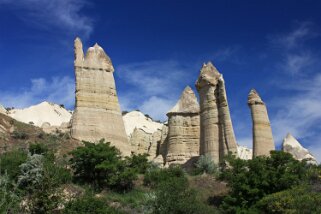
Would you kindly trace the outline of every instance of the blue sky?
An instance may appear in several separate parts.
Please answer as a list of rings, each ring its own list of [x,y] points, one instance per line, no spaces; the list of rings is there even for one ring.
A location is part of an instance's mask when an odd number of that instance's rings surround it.
[[[116,70],[115,75],[119,98],[123,110],[139,109],[156,119],[165,120],[165,114],[174,104],[187,84],[193,87],[203,62],[212,61],[224,76],[236,136],[239,144],[251,147],[251,123],[250,112],[246,102],[248,93],[252,87],[257,90],[267,105],[276,143],[280,145],[283,138],[289,131],[321,161],[321,71],[321,1],[247,1],[183,1],[163,0],[155,1],[53,0],[0,0],[0,59],[1,67],[0,90],[0,103],[5,106],[25,107],[47,100],[73,108],[74,100],[73,41],[76,36],[82,38],[85,49],[97,42],[102,46],[111,58]]]

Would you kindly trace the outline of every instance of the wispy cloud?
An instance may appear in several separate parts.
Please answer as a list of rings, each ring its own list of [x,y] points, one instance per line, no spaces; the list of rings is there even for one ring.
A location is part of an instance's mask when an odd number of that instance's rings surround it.
[[[176,102],[179,98],[180,94],[186,85],[190,85],[193,86],[194,82],[198,75],[197,70],[189,65],[183,65],[177,61],[169,60],[165,60],[161,61],[149,61],[118,66],[117,70],[117,74],[123,83],[128,85],[127,89],[121,90],[119,94],[120,96],[120,101],[124,110],[140,109],[151,116],[156,119],[165,120],[166,118],[166,113]]]
[[[75,84],[73,79],[67,76],[63,77],[55,77],[49,80],[42,78],[32,79],[31,84],[29,88],[21,88],[14,91],[0,91],[0,102],[3,106],[10,107],[22,108],[27,107],[31,105],[37,104],[43,101],[48,101],[53,102],[59,104],[64,104],[68,108],[74,108],[74,102]]]
[[[88,37],[93,30],[93,20],[81,12],[84,7],[89,5],[87,0],[23,0],[0,0],[0,5],[6,5],[16,10],[16,15],[22,19],[22,20],[35,26],[50,30],[54,27],[55,30],[60,29],[60,32],[68,33],[81,33],[84,37]]]

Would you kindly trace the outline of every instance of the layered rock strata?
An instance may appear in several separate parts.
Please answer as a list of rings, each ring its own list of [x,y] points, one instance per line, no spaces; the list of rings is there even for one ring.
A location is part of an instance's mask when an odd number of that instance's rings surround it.
[[[200,155],[209,155],[215,163],[219,163],[227,152],[232,152],[233,154],[237,154],[237,146],[229,110],[226,93],[225,85],[223,77],[213,65],[210,61],[209,63],[203,65],[198,79],[196,82],[196,87],[199,93],[200,99]]]
[[[188,85],[184,90],[179,100],[173,108],[167,113],[168,119],[168,143],[166,159],[166,164],[183,164],[192,158],[199,156],[199,152],[200,126],[199,105],[196,97],[194,93]]]
[[[74,139],[96,142],[103,138],[119,149],[123,155],[131,155],[130,146],[126,134],[116,90],[115,82],[113,74],[114,68],[110,59],[101,47],[97,44],[87,50],[86,56],[84,56],[81,40],[76,37],[75,44],[75,59],[74,63],[76,80],[76,104],[75,111],[72,118],[72,125],[71,134]]]
[[[286,152],[290,153],[294,158],[301,161],[302,160],[306,160],[308,163],[313,164],[318,164],[317,160],[316,159],[311,153],[298,142],[296,138],[294,138],[289,132],[286,137],[283,139],[282,148],[283,151]]]
[[[252,89],[249,94],[248,97],[248,104],[250,108],[251,112],[252,120],[253,144],[253,157],[260,156],[265,155],[263,156],[268,156],[270,155],[270,151],[275,150],[275,148],[270,121],[268,115],[267,109],[265,104],[260,97],[256,90]]]

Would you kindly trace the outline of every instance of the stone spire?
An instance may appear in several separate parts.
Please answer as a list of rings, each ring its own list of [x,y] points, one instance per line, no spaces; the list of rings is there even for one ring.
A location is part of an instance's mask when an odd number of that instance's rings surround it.
[[[210,61],[202,66],[198,80],[196,82],[196,87],[198,90],[200,97],[200,126],[201,130],[200,145],[200,155],[210,155],[214,162],[217,163],[229,152],[237,154],[237,146],[229,110],[226,94],[225,85],[223,77],[213,65]]]
[[[114,70],[112,63],[110,59],[102,48],[97,44],[89,48],[84,58],[81,40],[77,37],[75,40],[75,62],[74,62],[76,81],[76,105],[72,120],[72,125],[71,134],[74,139],[96,142],[103,138],[108,142],[115,146],[121,151],[123,155],[130,155],[130,147],[125,130],[116,90],[115,82],[113,74]]]
[[[248,104],[251,110],[252,121],[253,141],[253,157],[259,156],[262,155],[268,156],[270,155],[270,151],[275,150],[275,147],[270,123],[266,106],[259,95],[256,91],[257,90],[252,89],[249,94],[248,97]]]
[[[183,164],[194,157],[199,156],[199,143],[200,133],[199,122],[200,124],[199,115],[199,105],[196,97],[194,93],[188,85],[184,90],[179,100],[173,108],[167,113],[168,119],[168,143],[166,161],[169,164]]]

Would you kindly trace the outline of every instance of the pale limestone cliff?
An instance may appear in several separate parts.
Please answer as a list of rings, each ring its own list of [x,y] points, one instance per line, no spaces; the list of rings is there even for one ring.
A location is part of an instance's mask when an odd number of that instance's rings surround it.
[[[213,65],[211,62],[203,65],[198,79],[196,82],[196,87],[199,93],[200,99],[200,155],[209,155],[215,163],[219,163],[227,152],[237,153],[237,146],[229,110],[226,93],[224,81],[223,77]]]
[[[75,59],[74,63],[76,80],[76,107],[73,116],[71,134],[74,139],[96,142],[103,138],[119,149],[123,155],[130,155],[131,151],[125,130],[117,95],[114,77],[113,75],[114,69],[110,59],[101,47],[97,44],[89,48],[85,57],[84,55],[81,41],[78,37],[75,41]]]
[[[270,155],[270,151],[275,150],[275,148],[270,121],[268,115],[267,109],[264,102],[262,100],[257,92],[253,89],[249,92],[248,99],[248,104],[251,110],[252,121],[253,141],[253,157],[264,155],[264,156],[268,156]]]
[[[166,160],[166,164],[183,164],[192,158],[199,156],[200,127],[199,106],[197,99],[194,93],[188,85],[184,90],[179,100],[173,108],[167,113],[168,119],[168,142]]]
[[[286,137],[283,139],[282,148],[283,151],[292,154],[293,157],[298,160],[307,160],[308,163],[313,164],[318,164],[318,163],[315,157],[305,148],[289,133],[288,133]]]
[[[252,159],[253,152],[252,149],[250,149],[244,146],[240,146],[238,145],[237,149],[237,153],[239,158],[244,160],[248,160]]]

